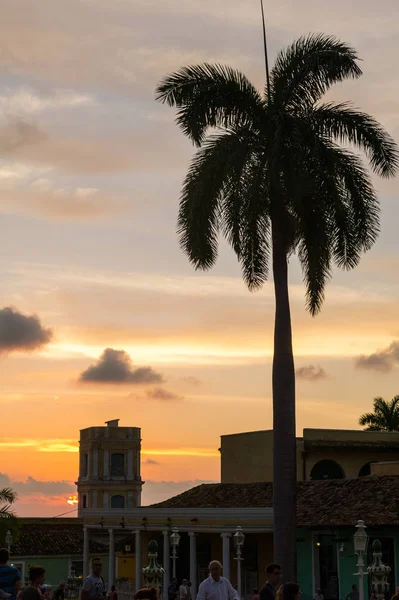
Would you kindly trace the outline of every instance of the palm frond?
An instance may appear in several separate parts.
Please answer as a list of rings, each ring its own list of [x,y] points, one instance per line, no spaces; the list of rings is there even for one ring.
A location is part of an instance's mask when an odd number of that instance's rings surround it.
[[[279,53],[271,73],[272,87],[272,99],[276,105],[287,108],[306,108],[311,106],[320,99],[327,90],[334,84],[348,78],[357,78],[363,73],[357,63],[358,57],[354,49],[332,36],[321,34],[301,37],[286,49]]]
[[[1,506],[0,509],[0,519],[15,519],[16,515],[12,508],[10,504],[6,504],[8,505]]]
[[[254,291],[260,288],[268,278],[270,251],[270,233],[271,235],[269,212],[270,200],[267,185],[267,161],[265,157],[256,157],[249,165],[243,177],[244,181],[244,193],[242,206],[241,227],[241,249],[240,260],[243,278],[250,290]]]
[[[222,204],[224,196],[229,193],[233,181],[237,182],[247,163],[252,156],[254,143],[253,135],[248,129],[232,130],[225,133],[209,137],[194,157],[184,183],[181,195],[177,230],[181,248],[185,252],[195,268],[207,270],[212,267],[216,260],[218,248],[218,237],[221,220]],[[240,252],[238,237],[235,237],[236,251]]]
[[[158,86],[156,90],[156,100],[178,108],[176,120],[183,132],[187,136],[199,147],[203,141],[207,128],[212,127],[234,128],[252,124],[259,128],[264,117],[264,101],[256,89],[242,73],[227,66],[215,64],[203,64],[184,67],[177,72],[166,77]]]
[[[0,489],[0,502],[5,502],[9,504],[13,504],[17,499],[17,493],[12,489],[8,487],[5,487]]]
[[[348,103],[335,104],[329,103],[316,107],[311,113],[311,118],[316,129],[323,136],[335,139],[344,144],[349,143],[365,152],[375,173],[383,177],[391,177],[396,173],[399,167],[399,158],[398,147],[393,139],[373,117],[354,108]]]

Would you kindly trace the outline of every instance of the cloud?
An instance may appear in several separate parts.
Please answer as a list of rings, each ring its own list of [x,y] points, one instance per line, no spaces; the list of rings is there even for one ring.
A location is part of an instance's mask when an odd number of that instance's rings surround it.
[[[357,358],[355,362],[356,368],[366,370],[373,370],[382,373],[389,373],[393,368],[399,364],[399,341],[393,341],[387,348],[368,355],[363,355]]]
[[[149,458],[142,462],[142,465],[153,466],[161,464],[157,461]]]
[[[12,89],[7,90],[8,93],[0,95],[0,114],[12,114],[16,115],[27,114],[27,115],[36,114],[46,110],[65,108],[70,108],[94,104],[94,100],[90,96],[78,93],[73,90],[63,89],[56,89],[53,93],[45,94],[37,94],[35,90],[28,86],[23,86],[16,90]]]
[[[178,401],[183,400],[183,397],[178,395],[163,388],[159,387],[152,390],[148,391],[146,395],[149,399],[157,400],[170,401]]]
[[[202,385],[202,384],[201,380],[193,376],[188,376],[181,378],[181,382],[182,381],[194,387],[198,387]]]
[[[0,352],[8,351],[32,351],[41,348],[50,342],[53,336],[52,330],[43,326],[38,316],[35,315],[27,316],[10,307],[6,307],[0,310]]]
[[[14,480],[4,473],[0,473],[0,488],[5,487],[10,487],[18,493],[18,497],[21,498],[25,495],[35,493],[39,493],[51,496],[58,496],[62,494],[68,495],[76,492],[76,486],[71,482],[65,480],[53,481],[41,481],[30,476],[24,481]]]
[[[112,348],[106,348],[96,364],[89,367],[80,375],[80,381],[85,382],[103,383],[132,384],[143,384],[162,383],[163,379],[162,375],[149,366],[134,368],[129,354],[123,350],[116,350]]]
[[[301,367],[296,370],[296,377],[303,380],[310,381],[317,381],[322,380],[327,378],[328,376],[326,372],[322,367],[313,365],[309,365],[307,366]]]

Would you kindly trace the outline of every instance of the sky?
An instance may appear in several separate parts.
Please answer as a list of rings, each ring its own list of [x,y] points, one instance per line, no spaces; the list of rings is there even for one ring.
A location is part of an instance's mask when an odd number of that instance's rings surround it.
[[[175,231],[180,187],[194,149],[174,124],[174,110],[154,102],[154,89],[161,78],[185,65],[204,61],[228,64],[243,71],[260,90],[265,85],[258,0],[163,0],[3,0],[0,24],[0,294],[0,486],[11,485],[20,494],[16,509],[21,516],[52,516],[68,511],[67,499],[76,489],[79,430],[115,418],[142,429],[143,504],[159,501],[203,481],[218,481],[220,473],[218,448],[222,434],[271,428],[271,369],[274,302],[271,282],[254,295],[245,288],[235,256],[222,241],[218,263],[211,272],[197,274],[179,248]],[[380,239],[353,273],[334,272],[321,314],[314,319],[306,313],[301,273],[294,256],[290,261],[290,287],[297,375],[297,433],[305,427],[357,428],[359,414],[370,409],[375,395],[389,399],[399,392],[398,181],[375,181],[383,209]],[[332,100],[348,100],[374,115],[399,142],[399,71],[397,67],[399,4],[396,0],[265,0],[271,63],[280,49],[301,35],[320,31],[335,35],[356,47],[364,74],[360,80],[339,85],[328,95]]]

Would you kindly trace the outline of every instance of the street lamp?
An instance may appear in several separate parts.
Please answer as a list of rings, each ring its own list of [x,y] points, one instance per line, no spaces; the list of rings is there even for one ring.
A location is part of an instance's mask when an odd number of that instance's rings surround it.
[[[177,577],[176,576],[176,568],[177,550],[180,540],[180,536],[177,528],[173,528],[172,530],[172,534],[170,536],[170,540],[172,548],[173,573],[173,578]]]
[[[237,590],[239,598],[241,600],[241,562],[243,559],[241,554],[245,539],[245,535],[242,530],[242,526],[237,526],[235,534],[233,535],[234,543],[236,550],[236,555],[235,559],[237,560]]]
[[[354,551],[358,558],[357,565],[359,571],[355,575],[359,577],[359,600],[364,600],[364,561],[363,556],[367,553],[368,537],[366,531],[365,532],[366,527],[363,520],[359,520],[356,526],[357,531],[354,535]]]
[[[10,548],[12,544],[13,540],[13,538],[11,532],[8,530],[6,533],[5,540],[8,550],[10,553]]]

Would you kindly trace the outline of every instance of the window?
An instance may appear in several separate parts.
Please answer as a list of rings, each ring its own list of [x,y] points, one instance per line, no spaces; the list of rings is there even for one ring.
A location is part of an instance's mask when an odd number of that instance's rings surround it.
[[[82,507],[83,509],[87,508],[87,496],[84,494],[82,497]]]
[[[71,563],[70,570],[70,574],[71,576],[79,578],[79,577],[83,577],[83,561],[77,560],[72,560]]]
[[[361,477],[367,476],[371,474],[371,462],[370,462],[366,464],[360,469],[359,474],[358,476]]]
[[[125,460],[124,454],[118,454],[112,454],[111,457],[111,476],[124,476],[125,472],[124,466]]]
[[[111,497],[111,508],[119,509],[123,509],[125,506],[125,499],[123,496],[119,495],[116,495]]]
[[[345,474],[342,468],[339,464],[332,460],[322,460],[315,464],[311,471],[310,478],[312,480],[326,480],[341,479],[345,478]]]

